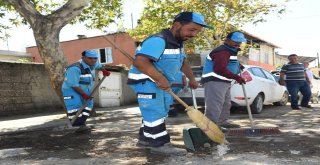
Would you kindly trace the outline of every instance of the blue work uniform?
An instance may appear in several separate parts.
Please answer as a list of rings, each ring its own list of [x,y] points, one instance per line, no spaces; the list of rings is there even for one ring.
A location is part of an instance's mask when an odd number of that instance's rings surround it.
[[[183,75],[181,71],[179,71],[175,76],[175,82],[172,83],[171,88],[172,92],[176,94],[182,89],[183,89],[184,85],[183,87]]]
[[[85,62],[81,60],[77,62],[68,66],[65,71],[65,76],[64,81],[62,87],[62,91],[64,99],[64,102],[67,109],[67,115],[70,120],[71,120],[78,110],[82,107],[85,102],[85,101],[80,94],[75,91],[72,87],[80,87],[83,91],[85,94],[90,95],[95,82],[95,70],[98,69],[103,68],[101,64],[97,62],[94,66],[90,66],[85,63]],[[91,99],[87,104],[85,108],[75,121],[74,126],[84,125],[87,118],[88,118],[93,107],[93,99]]]
[[[207,57],[203,68],[203,72],[201,81],[204,87],[205,101],[205,115],[212,121],[219,125],[226,124],[230,115],[231,101],[231,97],[230,92],[232,79],[225,77],[225,76],[215,72],[214,69],[215,65],[222,65],[215,62],[212,57],[217,56],[227,58],[228,63],[226,69],[230,71],[232,75],[236,75],[236,74],[240,73],[240,64],[238,60],[237,56],[239,49],[231,47],[225,44],[214,49]]]
[[[160,89],[150,77],[140,72],[135,66],[131,66],[128,77],[128,83],[136,93],[142,117],[142,126],[140,129],[140,140],[148,141],[150,145],[156,147],[164,144],[170,142],[170,137],[166,130],[165,124],[165,120],[169,111],[169,107],[173,99],[171,95],[165,91]],[[159,33],[151,36],[146,39],[142,43],[137,49],[136,56],[143,56],[151,59],[154,67],[167,78],[168,82],[171,84],[175,81],[175,77],[182,67],[182,63],[186,56],[183,50],[183,46],[182,41],[177,40],[168,29],[164,29]]]

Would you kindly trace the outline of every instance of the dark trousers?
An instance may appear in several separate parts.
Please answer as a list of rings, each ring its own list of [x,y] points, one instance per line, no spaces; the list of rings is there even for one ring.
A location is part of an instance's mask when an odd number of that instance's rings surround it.
[[[301,104],[301,106],[307,106],[310,100],[311,96],[311,90],[309,84],[308,85],[307,81],[288,81],[286,82],[287,86],[287,89],[289,93],[291,96],[291,107],[293,108],[297,108],[298,106],[298,92],[300,91],[303,96]]]

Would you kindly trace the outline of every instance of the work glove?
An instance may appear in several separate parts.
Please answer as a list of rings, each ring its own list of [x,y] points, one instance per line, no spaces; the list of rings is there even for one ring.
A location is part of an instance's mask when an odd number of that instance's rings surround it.
[[[239,76],[239,78],[238,76],[235,80],[238,82],[236,83],[242,84],[246,84],[246,83],[245,79]]]
[[[81,95],[84,100],[88,100],[92,98],[94,98],[84,93],[82,94]]]
[[[111,73],[107,70],[102,70],[103,74],[103,76],[109,76]]]

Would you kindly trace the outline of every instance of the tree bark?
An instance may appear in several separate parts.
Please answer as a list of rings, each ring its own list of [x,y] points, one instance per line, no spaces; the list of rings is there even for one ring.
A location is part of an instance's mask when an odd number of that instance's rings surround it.
[[[16,10],[29,24],[32,28],[38,49],[41,57],[44,62],[44,66],[50,77],[53,87],[53,88],[63,102],[61,87],[63,81],[64,75],[64,68],[68,65],[62,49],[59,42],[59,38],[60,30],[74,18],[81,13],[82,10],[89,4],[89,0],[70,0],[60,8],[52,13],[48,15],[43,15],[37,11],[34,5],[28,0],[7,0]]]

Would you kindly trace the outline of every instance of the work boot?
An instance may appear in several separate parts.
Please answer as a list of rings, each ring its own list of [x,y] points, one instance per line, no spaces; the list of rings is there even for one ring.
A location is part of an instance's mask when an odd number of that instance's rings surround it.
[[[171,143],[167,143],[162,146],[156,147],[151,147],[150,151],[152,151],[150,152],[156,154],[169,155],[183,155],[187,154],[187,151],[185,149],[174,147]]]
[[[220,125],[221,129],[235,128],[240,128],[240,125],[236,124],[228,123],[224,123],[226,124],[222,124]]]
[[[149,142],[148,141],[140,140],[140,138],[136,144],[137,147],[146,148],[150,148],[151,147]]]
[[[86,133],[91,132],[91,127],[84,125],[82,125],[74,132],[79,133]]]
[[[308,108],[314,108],[310,105],[301,105],[301,107]]]

